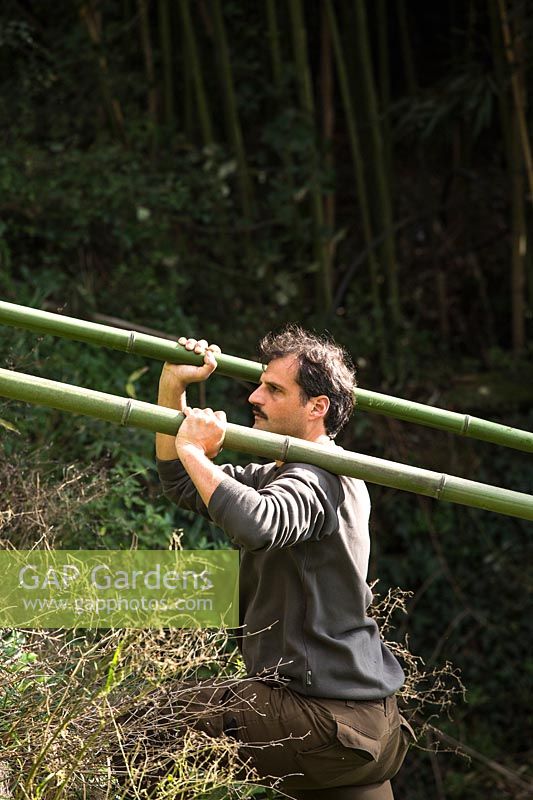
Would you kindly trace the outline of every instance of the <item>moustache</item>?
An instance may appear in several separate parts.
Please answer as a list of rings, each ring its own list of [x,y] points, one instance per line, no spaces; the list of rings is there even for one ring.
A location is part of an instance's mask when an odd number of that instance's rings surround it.
[[[253,414],[264,419],[268,419],[267,415],[263,413],[257,405],[252,405],[252,410]]]

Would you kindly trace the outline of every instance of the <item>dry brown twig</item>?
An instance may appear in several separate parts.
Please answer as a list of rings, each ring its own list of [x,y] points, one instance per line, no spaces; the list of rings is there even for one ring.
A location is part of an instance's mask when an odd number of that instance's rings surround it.
[[[224,736],[214,739],[197,729],[203,717],[214,710],[208,705],[183,713],[183,696],[188,681],[209,680],[214,688],[245,679],[241,657],[226,631],[205,629],[145,630],[52,630],[6,631],[0,637],[0,735],[2,758],[0,765],[0,787],[12,800],[52,800],[142,798],[150,796],[164,800],[183,800],[221,792],[223,796],[246,797],[256,777],[252,769],[242,761],[236,741]],[[22,549],[26,547],[53,548],[61,544],[61,532],[80,507],[106,490],[105,475],[72,467],[55,481],[44,486],[37,466],[5,461],[0,486],[0,547]],[[463,688],[451,665],[425,672],[421,659],[409,652],[408,644],[388,643],[406,665],[407,681],[401,696],[410,704],[410,715],[422,716],[428,726],[428,708],[433,715],[450,709]],[[405,611],[406,592],[394,590],[378,601],[373,611],[386,638],[393,628],[392,615]],[[173,535],[171,547],[180,547],[179,536]]]

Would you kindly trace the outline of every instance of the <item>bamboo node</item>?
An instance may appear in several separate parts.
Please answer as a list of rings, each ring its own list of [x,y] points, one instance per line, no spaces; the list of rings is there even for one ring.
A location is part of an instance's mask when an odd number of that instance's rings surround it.
[[[435,497],[438,501],[440,499],[445,487],[447,478],[447,475],[443,473],[440,478],[440,480],[435,493]]]
[[[128,341],[126,347],[126,353],[130,353],[134,352],[135,341],[136,337],[136,332],[132,330],[129,333]]]
[[[280,453],[279,460],[284,462],[287,460],[289,448],[290,446],[290,437],[286,436],[281,447],[281,451]]]
[[[126,426],[128,422],[132,410],[133,404],[131,399],[125,403],[121,419],[119,424],[122,426]]]
[[[466,435],[468,432],[469,427],[471,420],[471,416],[467,414],[465,414],[463,418],[463,423],[462,427],[461,432],[462,435]]]

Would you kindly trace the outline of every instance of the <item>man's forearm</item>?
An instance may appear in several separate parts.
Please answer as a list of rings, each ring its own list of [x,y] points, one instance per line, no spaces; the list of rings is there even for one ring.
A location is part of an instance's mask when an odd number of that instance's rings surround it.
[[[158,404],[162,406],[180,411],[183,411],[186,405],[186,388],[185,384],[175,380],[172,375],[166,375],[164,368],[159,383],[158,400]],[[175,441],[175,436],[160,433],[156,433],[156,454],[159,459],[164,460],[176,459],[177,455]]]
[[[191,383],[195,383],[206,380],[216,368],[216,353],[220,353],[220,348],[215,345],[209,345],[205,339],[198,340],[190,338],[180,337],[179,344],[183,345],[186,349],[199,355],[203,353],[204,363],[200,366],[196,366],[166,363],[164,364],[159,383],[158,404],[173,409],[184,412],[186,407],[186,387]],[[176,459],[177,454],[174,436],[156,433],[156,454],[159,459],[164,460]]]
[[[179,448],[177,456],[194,484],[204,503],[207,508],[214,492],[226,476],[223,470],[209,459],[201,449],[192,445],[184,445]]]

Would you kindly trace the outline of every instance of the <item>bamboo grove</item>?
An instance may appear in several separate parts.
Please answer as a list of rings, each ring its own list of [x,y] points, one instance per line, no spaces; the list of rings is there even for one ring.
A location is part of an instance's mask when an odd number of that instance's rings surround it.
[[[0,5],[0,284],[2,381],[9,397],[23,393],[15,373],[36,374],[49,401],[50,380],[110,393],[120,416],[154,399],[160,365],[182,334],[220,344],[228,372],[247,370],[245,381],[217,377],[189,391],[192,404],[226,409],[242,446],[249,421],[246,398],[261,366],[252,361],[258,338],[290,321],[331,335],[351,353],[358,373],[358,409],[339,441],[347,452],[438,474],[429,496],[368,482],[373,505],[370,578],[378,594],[402,586],[408,613],[396,617],[390,636],[399,644],[406,636],[430,673],[443,664],[461,674],[469,701],[425,709],[439,731],[430,728],[397,780],[397,797],[514,800],[531,795],[532,747],[526,736],[531,689],[523,643],[530,639],[529,573],[532,551],[531,523],[517,517],[432,499],[453,475],[531,497],[533,262],[531,250],[533,178],[531,77],[533,22],[527,0],[264,0],[258,4],[239,0],[5,0]],[[190,549],[225,546],[219,531],[166,502],[154,471],[153,437],[144,430],[0,398],[0,536],[2,548],[172,548],[176,536]],[[19,632],[0,635],[3,675],[14,692],[4,709],[14,737],[0,763],[15,758],[15,774],[28,773],[23,789],[46,799],[70,795],[53,781],[54,729],[36,724],[51,713],[50,697],[33,678],[43,666],[57,711],[64,721],[93,683],[92,672],[68,701],[57,675],[71,676],[70,645],[45,637],[40,646]],[[13,328],[12,304],[121,328],[119,353],[51,335],[52,330]],[[55,740],[70,774],[80,762],[62,731]],[[472,759],[434,752],[435,737]],[[150,336],[167,342],[156,358]],[[152,662],[141,644],[134,653]],[[227,448],[227,460],[242,461]]]
[[[399,216],[393,207],[395,173],[401,166],[393,158],[393,127],[391,110],[398,95],[398,82],[410,97],[421,91],[420,116],[432,110],[420,89],[424,81],[413,40],[409,3],[334,2],[306,3],[301,0],[267,0],[258,6],[254,33],[263,30],[262,68],[271,87],[268,112],[271,116],[285,107],[298,108],[299,122],[312,132],[306,157],[309,172],[303,200],[297,202],[291,223],[297,227],[309,216],[311,224],[315,316],[327,320],[345,305],[347,293],[356,276],[364,269],[370,287],[371,309],[382,373],[390,378],[402,372],[401,332],[408,310],[400,290],[398,236],[415,224],[411,216]],[[252,253],[251,238],[260,221],[258,167],[251,157],[254,131],[247,133],[238,84],[247,75],[236,71],[237,49],[242,46],[242,26],[251,20],[231,19],[231,11],[219,0],[209,2],[128,0],[122,14],[137,29],[145,72],[145,103],[153,159],[164,147],[165,136],[177,133],[210,149],[222,141],[235,158],[235,176],[244,252]],[[511,305],[510,337],[515,351],[522,351],[526,342],[526,312],[532,284],[531,267],[527,257],[528,217],[533,175],[526,110],[524,4],[518,1],[490,0],[483,4],[470,3],[464,10],[467,28],[463,54],[452,49],[451,58],[472,58],[478,21],[484,18],[493,56],[493,103],[497,103],[509,176],[511,269],[502,281]],[[103,112],[112,136],[127,147],[131,136],[108,56],[105,10],[94,0],[80,6],[80,20],[92,44]],[[327,187],[327,173],[336,169],[338,157],[334,144],[341,129],[345,132],[351,174],[346,175],[346,196],[354,203],[362,236],[357,259],[339,264],[337,249],[354,222],[338,208],[338,197]],[[457,133],[454,170],[468,169],[468,158],[485,111],[480,98],[473,124]],[[447,277],[444,269],[437,267],[439,321],[442,337],[450,336]],[[302,188],[297,185],[293,150],[285,146],[280,155],[285,180],[297,197]],[[436,107],[428,131],[446,111]],[[231,235],[228,218],[220,235],[227,240]],[[432,236],[437,247],[442,234],[437,223]],[[484,286],[479,266],[472,266],[482,291]],[[397,63],[401,64],[401,78],[393,74]]]

